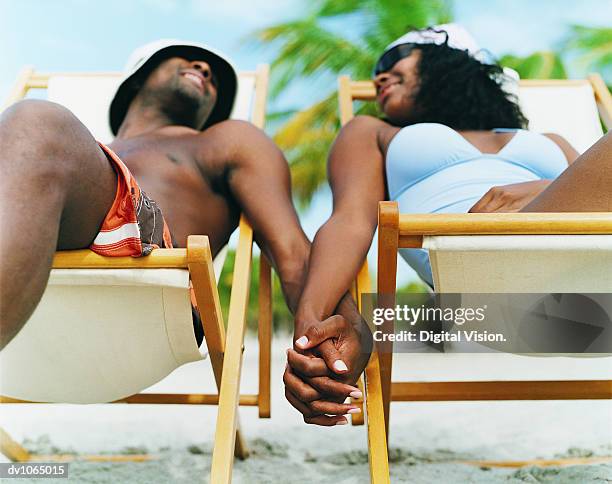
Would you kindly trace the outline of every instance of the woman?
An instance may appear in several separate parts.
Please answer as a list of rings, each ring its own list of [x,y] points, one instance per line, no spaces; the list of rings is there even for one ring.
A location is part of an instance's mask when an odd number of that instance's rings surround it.
[[[586,153],[577,165],[567,169],[579,155],[562,136],[525,131],[527,123],[514,97],[506,92],[505,80],[501,66],[480,62],[469,34],[454,24],[408,34],[390,46],[377,62],[374,79],[378,103],[384,119],[358,115],[342,129],[330,152],[328,170],[333,196],[333,214],[316,234],[311,251],[309,272],[296,315],[296,349],[316,354],[316,346],[327,338],[334,338],[342,356],[341,370],[317,358],[308,357],[290,349],[288,353],[289,364],[285,381],[289,401],[305,415],[317,416],[319,425],[345,424],[346,406],[326,407],[325,418],[317,414],[316,399],[332,401],[313,378],[341,376],[344,382],[353,383],[362,371],[367,358],[355,356],[354,346],[369,332],[363,323],[326,322],[355,278],[371,244],[377,223],[378,201],[397,199],[401,213],[528,211],[611,211],[612,169],[606,155],[610,142],[609,136]],[[426,250],[403,250],[401,254],[424,281],[433,285]]]

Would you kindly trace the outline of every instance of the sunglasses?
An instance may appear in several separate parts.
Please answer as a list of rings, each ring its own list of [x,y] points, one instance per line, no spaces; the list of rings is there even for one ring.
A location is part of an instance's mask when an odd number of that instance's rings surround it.
[[[414,50],[419,44],[411,43],[400,44],[390,49],[381,56],[375,66],[373,73],[373,77],[390,70],[398,61],[411,55]]]

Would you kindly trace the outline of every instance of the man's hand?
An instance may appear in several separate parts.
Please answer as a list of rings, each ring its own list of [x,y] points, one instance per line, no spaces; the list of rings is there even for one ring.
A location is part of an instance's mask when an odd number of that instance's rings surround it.
[[[473,213],[478,212],[488,213],[495,212],[516,212],[520,210],[538,196],[542,191],[548,187],[552,180],[538,180],[533,181],[493,187],[475,204],[470,208],[469,212]]]
[[[366,365],[370,355],[372,346],[372,339],[370,331],[366,323],[360,317],[357,323],[352,323],[340,315],[334,315],[320,323],[312,324],[305,328],[296,328],[296,336],[300,336],[295,340],[295,346],[298,350],[309,351],[314,355],[323,359],[329,371],[332,371],[335,378],[345,383],[352,384],[356,383]],[[297,334],[300,329],[301,335]]]
[[[311,324],[296,324],[295,350],[288,350],[288,364],[283,378],[286,386],[285,395],[289,402],[303,414],[305,422],[328,426],[348,423],[343,414],[355,413],[360,410],[355,406],[342,403],[347,397],[360,398],[362,393],[354,385],[367,364],[372,346],[372,338],[369,329],[364,321],[360,319],[358,323],[352,324],[341,316],[335,315],[322,322]]]

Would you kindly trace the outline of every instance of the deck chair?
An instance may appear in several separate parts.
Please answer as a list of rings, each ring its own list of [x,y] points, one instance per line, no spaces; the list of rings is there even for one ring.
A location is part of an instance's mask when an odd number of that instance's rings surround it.
[[[440,293],[542,292],[612,292],[612,215],[607,213],[539,214],[399,214],[396,202],[381,202],[379,207],[377,292],[380,297],[396,292],[397,253],[399,248],[429,248],[435,289]],[[389,482],[387,447],[390,401],[508,400],[559,399],[612,399],[612,380],[531,381],[427,382],[392,382],[392,348],[386,343],[376,347],[364,375],[367,427],[372,482]],[[522,80],[519,86],[519,100],[533,130],[559,133],[571,142],[582,153],[603,134],[602,123],[609,129],[612,125],[612,98],[599,74],[592,74],[585,80]],[[353,100],[370,101],[375,99],[375,87],[371,81],[351,81],[348,76],[339,77],[339,104],[342,125],[353,118]],[[371,290],[367,262],[362,267],[352,291],[359,296]],[[556,272],[533,271],[545,257]],[[571,271],[572,277],[559,277],[563,271],[570,271],[582,263],[581,273]],[[525,356],[501,355],[510,357],[512,362]]]
[[[46,291],[36,310],[21,331],[0,354],[0,403],[102,403],[159,404],[213,404],[219,406],[210,482],[230,482],[234,454],[240,458],[248,457],[248,449],[239,429],[237,405],[258,406],[260,418],[270,417],[271,321],[271,266],[262,254],[259,278],[259,388],[256,394],[239,394],[239,387],[251,272],[253,232],[243,215],[240,221],[227,330],[224,325],[216,284],[222,268],[227,248],[218,255],[213,266],[208,236],[189,236],[187,249],[155,249],[151,255],[142,258],[102,257],[88,250],[57,252]],[[48,98],[67,106],[88,126],[98,140],[112,140],[106,117],[107,107],[120,77],[119,73],[93,74],[41,74],[28,67],[21,75],[8,104],[24,97],[29,89],[48,89]],[[209,394],[167,394],[141,392],[185,363],[200,360],[208,354],[219,393]],[[255,72],[241,72],[236,105],[231,117],[251,121],[260,128],[264,126],[269,67],[264,65]],[[0,428],[0,450],[15,462],[36,459]],[[202,318],[205,343],[198,349],[193,333],[190,294],[191,283]],[[48,331],[48,321],[53,321],[53,332]],[[87,314],[86,325],[82,315]]]

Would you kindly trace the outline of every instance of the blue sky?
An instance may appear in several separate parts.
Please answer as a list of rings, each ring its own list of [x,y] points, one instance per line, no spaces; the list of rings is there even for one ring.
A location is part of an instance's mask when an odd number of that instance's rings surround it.
[[[255,69],[256,64],[270,62],[274,56],[274,50],[253,48],[245,39],[253,30],[279,22],[303,17],[309,2],[305,0],[60,0],[0,0],[0,43],[3,47],[0,59],[0,103],[4,101],[20,69],[30,64],[42,71],[103,71],[120,70],[131,51],[139,45],[158,38],[180,38],[208,43],[229,54],[241,70]],[[567,34],[567,27],[572,24],[595,26],[612,26],[612,0],[455,0],[454,5],[454,18],[471,32],[480,45],[497,56],[507,53],[522,55],[538,50],[554,48],[559,45]],[[323,190],[303,219],[306,230],[311,237],[330,211],[330,196]],[[296,103],[293,97],[279,100],[277,106]],[[300,97],[306,105],[312,99],[310,93],[306,94]],[[410,278],[410,272],[404,272],[402,279]]]
[[[3,47],[0,62],[0,97],[5,98],[20,68],[30,63],[40,70],[120,70],[129,54],[139,44],[162,37],[175,37],[206,42],[230,54],[241,69],[251,69],[261,62],[269,62],[275,53],[270,50],[252,48],[244,38],[255,29],[285,20],[300,18],[305,12],[309,2],[305,0],[107,0],[0,0],[0,42]],[[509,52],[520,54],[553,47],[564,38],[568,24],[612,25],[612,0],[455,0],[454,5],[455,19],[467,27],[481,45],[497,55]]]

